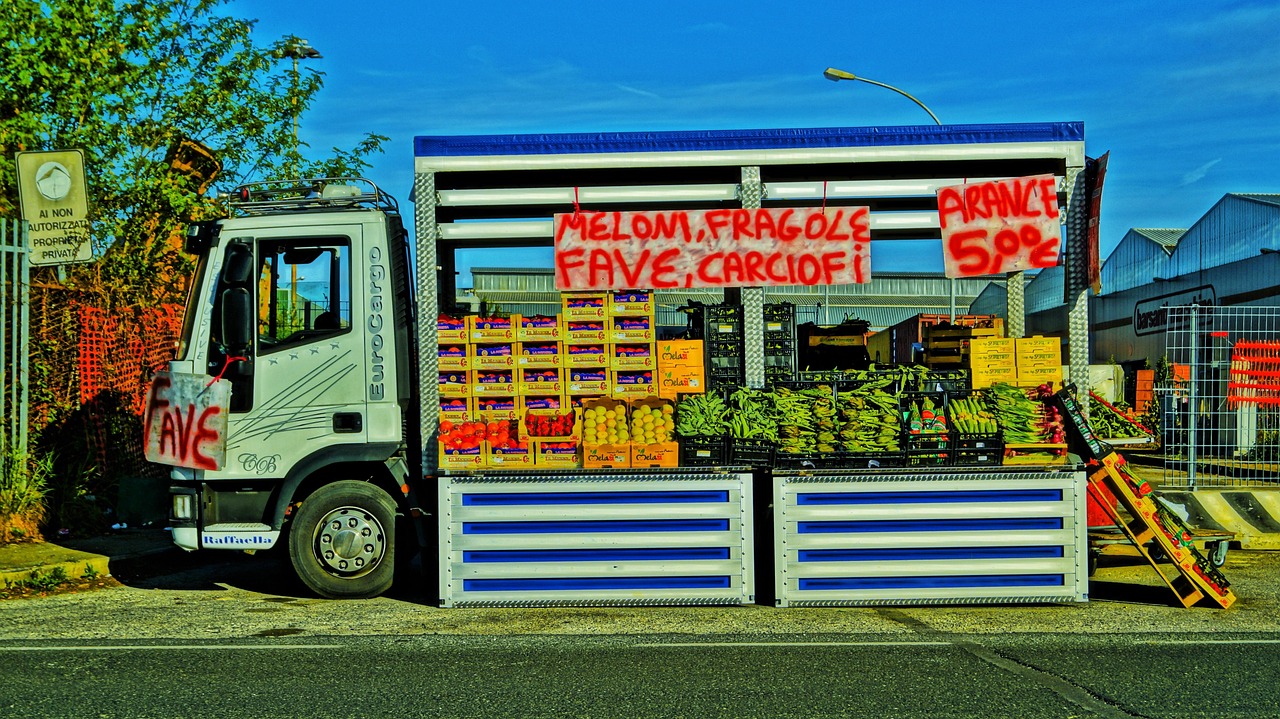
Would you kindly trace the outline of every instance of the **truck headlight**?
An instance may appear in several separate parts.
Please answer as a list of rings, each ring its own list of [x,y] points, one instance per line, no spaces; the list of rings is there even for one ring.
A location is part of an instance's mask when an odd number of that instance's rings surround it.
[[[171,496],[173,501],[172,512],[172,518],[179,520],[192,520],[194,517],[193,496],[189,494],[175,494]]]

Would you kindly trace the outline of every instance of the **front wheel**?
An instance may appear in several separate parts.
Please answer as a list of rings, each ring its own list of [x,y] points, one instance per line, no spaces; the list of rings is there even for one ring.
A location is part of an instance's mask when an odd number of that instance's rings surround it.
[[[374,485],[356,481],[340,481],[319,488],[303,502],[292,521],[288,544],[291,562],[297,575],[305,585],[324,598],[375,598],[389,589],[394,581],[395,555],[395,504],[389,495]]]

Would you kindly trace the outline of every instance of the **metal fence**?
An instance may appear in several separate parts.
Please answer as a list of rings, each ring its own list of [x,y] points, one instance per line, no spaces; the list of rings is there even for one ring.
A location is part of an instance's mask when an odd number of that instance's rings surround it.
[[[1165,484],[1195,488],[1280,485],[1280,307],[1220,307],[1216,306],[1167,307],[1166,358],[1169,364],[1169,375],[1155,388],[1161,408],[1162,441],[1166,456]]]
[[[24,235],[25,224],[17,220],[0,219],[0,424],[0,450],[11,448],[23,454],[26,450],[29,397],[28,388],[30,263]]]

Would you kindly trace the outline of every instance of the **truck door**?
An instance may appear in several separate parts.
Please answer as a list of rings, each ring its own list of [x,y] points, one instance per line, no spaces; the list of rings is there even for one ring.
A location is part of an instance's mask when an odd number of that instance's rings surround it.
[[[353,321],[352,247],[359,246],[359,237],[341,235],[256,240],[256,337],[249,406],[231,415],[228,440],[228,468],[238,476],[282,477],[301,461],[342,444],[365,443],[364,373],[360,368],[363,328]]]

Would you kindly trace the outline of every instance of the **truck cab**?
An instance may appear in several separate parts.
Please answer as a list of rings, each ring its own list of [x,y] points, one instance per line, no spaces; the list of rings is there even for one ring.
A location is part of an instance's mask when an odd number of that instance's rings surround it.
[[[295,570],[306,585],[325,597],[373,597],[390,587],[397,553],[412,554],[414,544],[396,547],[414,503],[409,468],[418,469],[414,366],[413,303],[406,235],[395,200],[365,179],[332,179],[250,184],[239,189],[227,218],[195,224],[188,232],[187,249],[197,260],[177,358],[154,382],[148,418],[148,458],[171,465],[172,526],[175,543],[185,549],[262,550],[285,541]],[[207,450],[183,444],[202,441],[179,411],[171,420],[164,413],[182,400],[163,396],[177,377],[210,389],[229,388],[229,397],[215,405],[225,416],[225,434]]]

